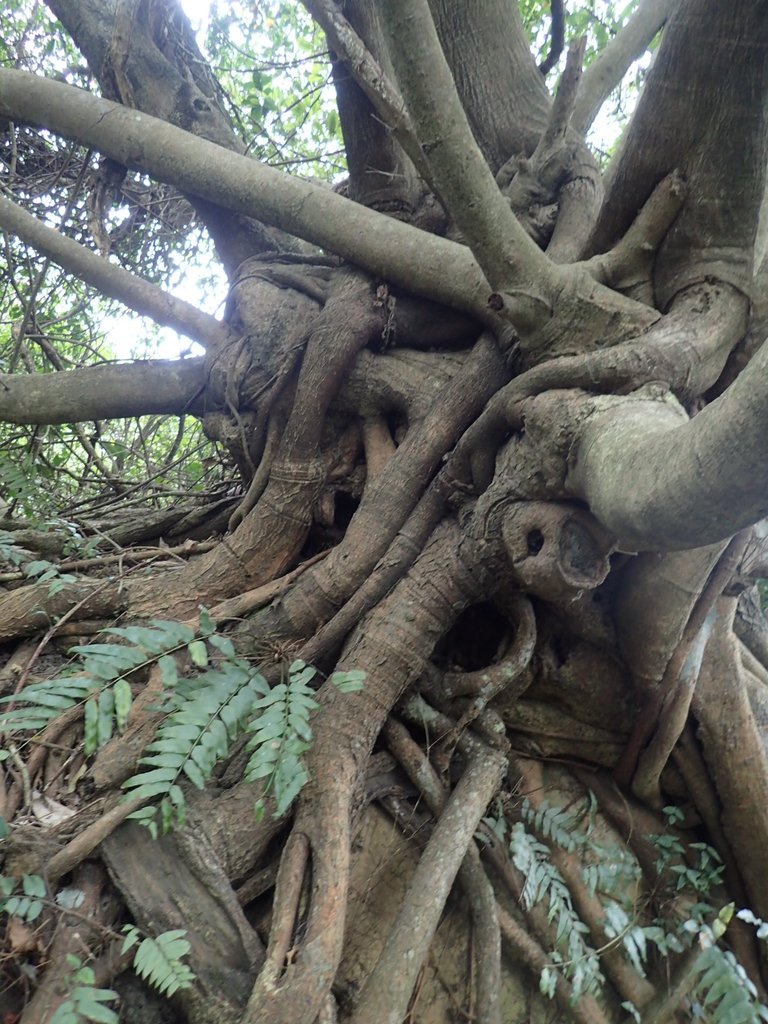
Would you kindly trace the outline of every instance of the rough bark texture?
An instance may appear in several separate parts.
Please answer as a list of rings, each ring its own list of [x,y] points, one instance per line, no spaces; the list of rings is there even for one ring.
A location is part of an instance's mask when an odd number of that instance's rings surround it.
[[[51,424],[160,413],[195,416],[228,453],[242,487],[212,503],[91,524],[114,547],[49,587],[9,570],[0,595],[0,639],[7,647],[0,688],[19,702],[47,643],[112,625],[171,618],[205,634],[204,605],[227,639],[209,642],[209,657],[229,665],[227,641],[264,675],[248,706],[251,719],[294,677],[297,658],[321,670],[294,801],[281,802],[273,775],[246,780],[243,737],[233,741],[207,789],[186,791],[187,823],[155,841],[116,803],[120,787],[157,743],[168,661],[132,667],[133,706],[125,727],[84,760],[80,703],[23,739],[3,720],[9,754],[1,811],[12,823],[3,874],[46,877],[50,888],[39,934],[8,925],[9,950],[36,968],[8,966],[7,1021],[45,1022],[68,994],[60,959],[72,953],[93,964],[98,984],[122,991],[121,1020],[279,1024],[443,1024],[460,1019],[510,1024],[553,1019],[537,978],[549,976],[559,1019],[624,1024],[629,1001],[644,1020],[693,1020],[713,921],[729,901],[768,919],[768,630],[753,585],[767,574],[761,520],[768,512],[765,201],[768,148],[768,1],[647,0],[581,85],[577,45],[554,98],[535,65],[513,0],[305,1],[328,34],[350,176],[344,193],[288,176],[251,158],[177,3],[49,1],[101,87],[101,98],[18,69],[0,69],[0,112],[10,139],[25,124],[71,139],[181,191],[214,241],[231,289],[222,322],[132,276],[1,199],[0,224],[89,284],[205,344],[205,357],[0,376],[0,420],[20,424]],[[611,80],[664,23],[661,43],[621,147],[602,176],[582,137]],[[196,983],[159,1004],[116,945],[116,930],[128,919],[150,935],[186,928]],[[675,934],[705,901],[691,941],[649,957],[645,976],[623,943],[641,925]],[[749,927],[733,924],[724,940],[741,962],[759,999],[765,990],[765,960]],[[74,817],[30,827],[36,789],[78,809]],[[202,686],[200,645],[174,649],[183,693]],[[57,555],[63,546],[8,516],[18,546]],[[66,881],[84,892],[86,928],[52,899]],[[332,671],[365,673],[361,691],[344,693]],[[704,870],[697,841],[715,850],[723,869]],[[174,556],[146,573],[126,565]],[[684,808],[671,824],[659,812],[669,803]]]

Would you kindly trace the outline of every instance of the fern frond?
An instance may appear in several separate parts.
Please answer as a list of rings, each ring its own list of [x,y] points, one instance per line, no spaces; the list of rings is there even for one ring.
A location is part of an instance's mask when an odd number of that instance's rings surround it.
[[[523,802],[521,809],[521,819],[528,824],[540,835],[545,839],[552,841],[569,853],[586,844],[586,837],[578,831],[574,817],[560,808],[549,804],[545,799],[535,810],[526,798]]]
[[[524,877],[523,902],[527,909],[545,900],[548,905],[548,920],[556,923],[556,948],[551,955],[571,984],[575,995],[584,993],[597,994],[604,983],[597,953],[585,940],[588,929],[573,907],[570,890],[552,861],[550,848],[527,832],[522,822],[516,822],[510,831],[509,847],[513,862]],[[540,979],[546,993],[554,991],[552,979],[548,977]]]
[[[89,1021],[98,1024],[118,1024],[118,1014],[106,1004],[118,998],[118,993],[112,990],[95,988],[95,973],[91,967],[83,964],[77,956],[69,954],[66,958],[72,969],[68,984],[68,998],[58,1006],[50,1020],[50,1024],[82,1024]]]
[[[189,953],[190,945],[185,936],[186,930],[174,930],[163,933],[154,938],[148,937],[141,939],[137,929],[133,926],[125,926],[126,936],[122,948],[123,953],[136,946],[133,962],[134,968],[139,976],[143,978],[159,992],[169,997],[178,991],[189,987],[195,979],[194,973],[188,965],[182,962],[182,958]]]
[[[123,638],[136,647],[142,649],[149,657],[170,651],[179,650],[196,639],[196,635],[193,629],[186,624],[169,620],[152,620],[149,626],[112,627],[104,632]],[[85,650],[92,649],[92,645],[87,645]]]
[[[166,706],[168,716],[161,726],[154,741],[148,745],[139,763],[147,767],[123,783],[123,788],[131,791],[131,796],[146,799],[162,796],[159,809],[163,831],[174,825],[181,826],[184,814],[184,798],[179,783],[183,775],[201,790],[210,777],[216,764],[227,756],[231,744],[244,730],[259,700],[270,693],[267,683],[261,675],[242,662],[226,662],[220,669],[210,670],[192,682],[185,681],[169,694]],[[135,816],[146,824],[150,817],[145,808]]]
[[[309,749],[312,738],[310,716],[319,706],[309,685],[317,670],[301,661],[295,661],[290,666],[287,681],[276,686],[255,705],[263,712],[246,727],[253,735],[246,746],[252,753],[245,770],[245,778],[249,781],[265,779],[264,794],[272,792],[275,798],[275,814],[279,816],[285,812],[309,779],[302,755]],[[257,803],[256,814],[263,813],[263,801]]]
[[[27,686],[18,694],[0,698],[0,731],[9,734],[40,731],[63,712],[82,701],[99,686],[93,678],[81,673],[76,675],[47,680]],[[17,705],[3,711],[2,705]]]
[[[80,658],[82,671],[29,685],[18,694],[0,698],[0,732],[11,734],[40,731],[61,714],[79,704],[84,703],[85,725],[85,754],[92,754],[111,738],[116,728],[120,733],[126,726],[132,700],[131,689],[126,677],[158,661],[163,686],[172,687],[177,683],[177,666],[172,654],[186,648],[194,664],[208,663],[199,647],[204,644],[186,624],[158,619],[147,626],[116,627],[104,631],[128,643],[96,643],[71,647],[70,653]],[[2,710],[2,705],[11,705],[7,711]]]
[[[703,951],[696,964],[697,971],[701,975],[696,983],[692,998],[706,1014],[706,1019],[713,1024],[759,1024],[768,1020],[768,1008],[758,1002],[756,989],[741,965],[732,953],[713,944]]]

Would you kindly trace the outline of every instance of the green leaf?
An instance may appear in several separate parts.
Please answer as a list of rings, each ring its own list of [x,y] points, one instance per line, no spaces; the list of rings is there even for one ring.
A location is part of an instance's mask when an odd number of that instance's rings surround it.
[[[123,930],[126,936],[122,944],[120,952],[123,955],[140,942],[140,934],[138,930],[134,925],[127,924],[123,926]]]
[[[358,692],[363,689],[366,675],[366,673],[360,670],[350,670],[346,671],[336,671],[330,677],[330,682],[334,684],[341,692],[345,693]]]
[[[212,634],[207,636],[208,643],[217,649],[227,658],[234,661],[236,657],[236,652],[231,640],[227,637],[216,634]]]
[[[191,659],[194,665],[200,668],[205,668],[208,664],[208,653],[206,645],[202,640],[195,640],[188,644],[187,649]]]
[[[116,723],[118,731],[122,733],[126,728],[132,704],[132,693],[130,684],[124,679],[120,679],[114,684],[113,689],[114,706]]]
[[[175,770],[164,767],[160,767],[140,774],[132,777],[126,780],[121,784],[123,788],[153,787],[155,785],[164,785],[169,784],[175,778]]]
[[[317,673],[317,669],[312,666],[309,666],[301,660],[296,660],[289,666],[289,677],[292,684],[308,684],[314,677]]]
[[[96,699],[92,698],[86,701],[84,708],[84,753],[88,756],[92,755],[98,748],[99,731],[98,724],[98,708]]]
[[[175,658],[169,655],[165,655],[158,660],[158,667],[162,684],[165,689],[173,689],[176,685],[178,678],[178,670]]]
[[[98,704],[98,744],[99,748],[105,745],[111,738],[113,734],[114,724],[114,696],[112,688],[106,688],[99,693]]]
[[[104,1003],[118,998],[118,994],[112,990],[91,988],[79,988],[72,993],[77,1013],[83,1018],[96,1024],[118,1024],[118,1014]]]
[[[205,778],[199,767],[193,760],[189,759],[185,763],[183,768],[184,772],[190,780],[199,790],[203,790],[205,786]]]
[[[82,1024],[82,1021],[76,1012],[75,1005],[71,999],[69,999],[59,1005],[50,1020],[50,1024]]]
[[[29,896],[43,898],[47,893],[45,881],[42,877],[36,874],[24,874],[22,877],[22,888],[24,893]]]
[[[199,608],[199,615],[198,619],[199,623],[199,631],[206,637],[208,637],[216,632],[216,624],[212,619],[209,612],[202,604]]]

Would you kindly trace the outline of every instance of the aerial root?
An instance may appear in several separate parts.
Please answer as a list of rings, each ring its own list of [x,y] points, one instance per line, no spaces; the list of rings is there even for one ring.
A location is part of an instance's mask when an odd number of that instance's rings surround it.
[[[425,957],[455,878],[471,844],[480,819],[499,786],[506,761],[499,753],[487,750],[470,758],[464,773],[448,800],[416,868],[399,913],[376,966],[367,979],[350,1024],[383,1024],[388,1020],[404,1018]],[[485,1020],[490,1023],[494,1018],[486,1015]]]
[[[736,858],[724,830],[722,819],[722,807],[702,755],[701,748],[696,739],[692,725],[687,723],[673,752],[673,759],[675,766],[681,774],[694,805],[704,824],[711,844],[721,857],[724,867],[724,880],[729,893],[738,906],[747,906],[749,901]],[[762,979],[760,959],[756,947],[754,929],[736,917],[729,926],[729,941],[739,961],[756,987],[763,1003],[768,999],[765,985]]]
[[[768,768],[762,739],[750,702],[736,638],[731,629],[738,599],[721,597],[717,603],[717,612],[704,664],[692,699],[692,712],[698,724],[697,737],[722,807],[722,823],[745,885],[750,909],[763,919],[768,918],[768,892],[764,883],[768,873]],[[726,731],[721,725],[728,722]]]
[[[515,635],[511,645],[500,661],[475,672],[449,672],[444,674],[441,681],[430,688],[430,693],[434,698],[438,692],[442,700],[448,700],[462,696],[470,696],[469,700],[452,730],[441,738],[440,745],[444,759],[449,758],[463,731],[480,716],[493,698],[504,690],[506,704],[522,695],[530,681],[525,673],[530,663],[535,647],[537,634],[535,614],[529,600],[524,595],[516,595],[510,603],[510,608],[516,615],[518,621]]]
[[[352,783],[348,773],[340,772],[336,779],[319,784],[314,778],[302,795],[293,830],[281,860],[266,962],[253,987],[243,1020],[248,1024],[313,1024],[327,1005],[342,949],[350,867],[350,814]],[[310,866],[312,875],[307,909],[297,922],[298,909]]]
[[[472,940],[473,971],[476,982],[476,1002],[472,1018],[480,1024],[500,1024],[499,996],[501,979],[501,939],[494,891],[482,865],[476,844],[471,842],[457,875],[469,902],[472,921]],[[445,807],[448,797],[447,791],[427,757],[402,724],[390,717],[382,733],[391,752],[422,795],[434,816],[438,819]]]
[[[92,854],[101,843],[124,821],[135,811],[147,804],[151,798],[135,798],[117,803],[80,832],[68,843],[53,855],[46,863],[46,877],[51,886]]]
[[[554,936],[545,910],[542,906],[534,905],[524,910],[525,925],[521,925],[501,904],[496,904],[502,939],[511,949],[513,960],[521,960],[538,979],[544,969],[557,967],[544,950],[555,948]],[[523,894],[526,880],[511,861],[507,847],[492,829],[483,824],[479,829],[483,838],[483,857],[493,869],[493,875],[503,884],[517,907],[524,908]],[[608,1020],[593,996],[586,992],[576,993],[562,971],[555,969],[555,999],[564,1015],[578,1024],[609,1024]]]
[[[305,835],[294,831],[290,835],[283,852],[275,888],[274,912],[267,955],[263,969],[265,982],[276,984],[285,967],[296,929],[298,912],[301,896],[305,883],[310,851],[309,842]]]
[[[658,710],[656,721],[648,723],[648,728],[656,728],[646,748],[639,756],[632,781],[633,792],[650,806],[661,807],[661,775],[681,735],[687,720],[706,646],[714,624],[714,604],[732,579],[750,539],[751,531],[743,531],[732,540],[717,563],[691,613],[680,642],[667,665],[661,684],[662,703]],[[631,739],[627,750],[632,749]]]
[[[445,510],[443,498],[438,487],[433,483],[421,498],[406,522],[393,540],[384,556],[343,606],[322,626],[314,634],[301,649],[301,658],[310,664],[316,664],[338,647],[357,622],[369,611],[401,580],[423,548],[432,532],[443,516]]]

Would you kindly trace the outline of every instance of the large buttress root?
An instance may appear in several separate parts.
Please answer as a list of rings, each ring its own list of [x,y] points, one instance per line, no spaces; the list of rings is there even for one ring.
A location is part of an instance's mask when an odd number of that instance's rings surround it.
[[[349,851],[354,803],[368,755],[392,708],[405,688],[422,673],[428,653],[462,608],[476,596],[478,581],[472,579],[458,557],[459,526],[448,522],[441,526],[405,578],[352,635],[338,666],[365,670],[367,679],[361,693],[340,695],[334,687],[326,684],[321,693],[313,747],[308,758],[311,780],[301,795],[293,832],[307,837],[311,870],[311,898],[304,925],[304,934],[290,963],[275,983],[275,967],[257,981],[249,1003],[249,1020],[259,1024],[312,1023],[333,980],[341,955],[348,887]],[[281,887],[281,902],[293,903],[295,895]],[[274,919],[282,924],[283,915],[279,906]],[[277,936],[271,936],[268,960]]]

